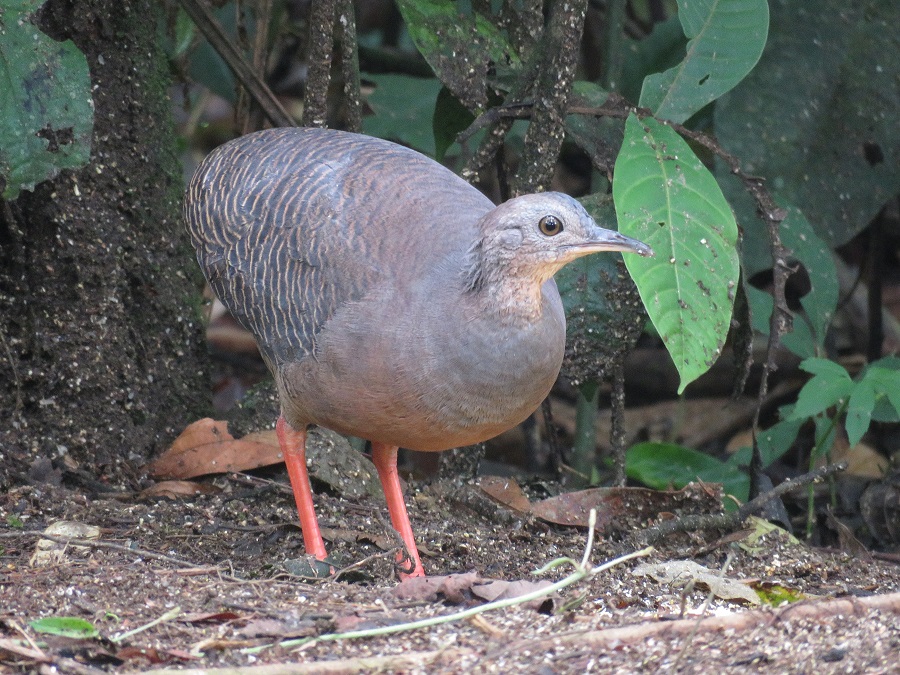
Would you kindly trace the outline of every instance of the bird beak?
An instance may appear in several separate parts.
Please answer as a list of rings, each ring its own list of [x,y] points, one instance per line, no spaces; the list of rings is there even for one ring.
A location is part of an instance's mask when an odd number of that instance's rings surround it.
[[[589,236],[581,243],[571,245],[566,248],[572,259],[597,252],[608,251],[615,251],[635,253],[643,257],[649,257],[655,255],[650,246],[638,240],[626,236],[614,231],[595,226],[591,230]]]

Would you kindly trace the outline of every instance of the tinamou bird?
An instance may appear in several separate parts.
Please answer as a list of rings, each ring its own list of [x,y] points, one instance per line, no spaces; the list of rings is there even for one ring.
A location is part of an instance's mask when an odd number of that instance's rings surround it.
[[[276,383],[282,411],[275,426],[297,504],[306,552],[323,561],[326,551],[314,510],[305,457],[306,429],[314,424],[371,441],[372,457],[384,490],[391,521],[403,539],[411,565],[399,573],[401,578],[424,575],[396,470],[398,447],[435,452],[486,440],[524,421],[548,394],[561,368],[565,343],[565,316],[553,275],[566,263],[601,250],[653,254],[646,244],[599,227],[575,199],[557,192],[524,195],[495,206],[488,198],[440,164],[411,149],[363,135],[325,129],[277,128],[246,135],[221,146],[204,159],[187,188],[184,214],[200,265],[215,295],[254,336]]]

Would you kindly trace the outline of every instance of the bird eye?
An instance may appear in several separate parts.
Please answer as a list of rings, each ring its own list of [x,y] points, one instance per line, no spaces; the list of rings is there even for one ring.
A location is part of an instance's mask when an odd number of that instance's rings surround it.
[[[541,233],[547,236],[553,236],[558,234],[563,231],[563,224],[561,220],[555,216],[551,215],[546,215],[539,222],[539,228]]]

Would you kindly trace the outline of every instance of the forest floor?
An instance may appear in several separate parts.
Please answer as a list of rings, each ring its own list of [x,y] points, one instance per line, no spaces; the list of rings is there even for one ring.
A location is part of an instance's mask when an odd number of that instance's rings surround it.
[[[589,672],[652,673],[889,673],[900,667],[900,565],[890,557],[812,548],[781,531],[752,525],[738,534],[708,532],[676,535],[662,540],[646,558],[628,560],[532,602],[450,621],[452,614],[483,605],[500,590],[512,594],[539,589],[538,580],[559,581],[575,570],[569,562],[537,576],[532,572],[561,556],[580,561],[586,547],[587,528],[556,525],[476,497],[479,487],[416,483],[407,486],[407,503],[431,585],[398,584],[393,566],[393,540],[385,521],[383,500],[365,494],[347,498],[317,484],[316,505],[329,549],[340,573],[338,580],[310,581],[293,575],[304,552],[290,492],[278,468],[251,477],[231,473],[202,481],[206,494],[177,499],[122,493],[100,496],[49,484],[22,485],[0,496],[0,672],[87,673],[186,669],[236,673],[584,673]],[[59,520],[94,527],[67,534],[86,541],[87,547],[70,545],[35,556],[40,531]],[[635,550],[634,538],[615,532],[595,539],[590,561],[593,566]],[[98,635],[76,638],[51,634],[35,620],[73,616],[91,623]],[[335,633],[386,627],[400,632],[374,637],[332,639]],[[400,630],[403,624],[444,615],[448,620],[426,628]],[[730,591],[709,592],[719,576],[732,583]],[[711,578],[677,561],[694,561]],[[485,578],[524,583],[487,585]],[[675,514],[692,510],[691,499]],[[661,565],[648,576],[646,563]],[[778,596],[792,601],[776,607]]]

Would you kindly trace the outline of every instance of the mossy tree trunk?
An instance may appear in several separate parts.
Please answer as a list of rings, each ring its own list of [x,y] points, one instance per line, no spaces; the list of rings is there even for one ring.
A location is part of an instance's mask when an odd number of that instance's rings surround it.
[[[0,203],[0,488],[29,479],[58,478],[60,470],[117,484],[132,482],[138,468],[154,450],[171,440],[180,428],[205,410],[208,399],[208,375],[199,311],[200,279],[179,213],[183,182],[177,158],[168,90],[169,72],[157,33],[162,5],[155,0],[49,0],[37,16],[41,29],[56,39],[70,39],[85,53],[90,69],[95,116],[91,162],[80,171],[66,172],[12,202]]]

